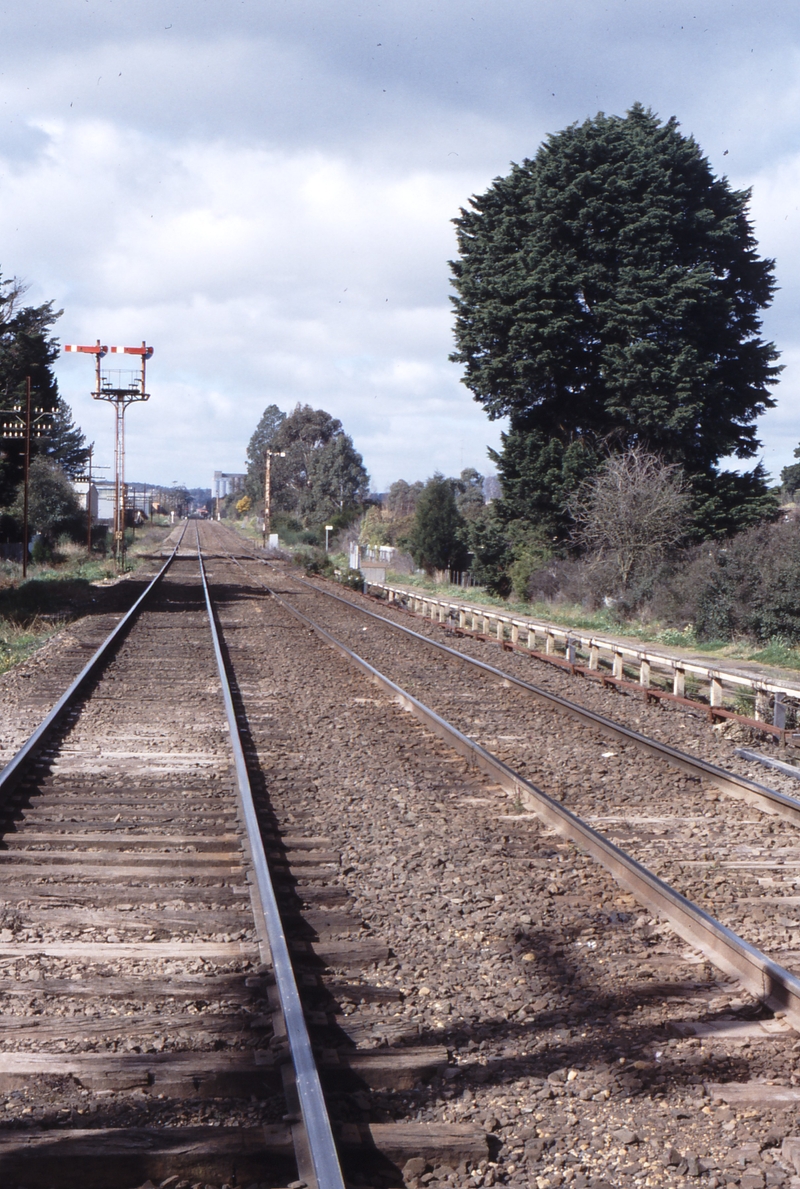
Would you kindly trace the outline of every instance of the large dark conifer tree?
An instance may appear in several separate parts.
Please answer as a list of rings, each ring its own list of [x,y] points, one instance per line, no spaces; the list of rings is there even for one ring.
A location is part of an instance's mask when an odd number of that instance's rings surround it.
[[[51,368],[59,352],[58,342],[50,334],[50,329],[60,315],[60,311],[54,311],[52,301],[37,306],[23,306],[25,287],[18,279],[4,280],[0,279],[0,410],[5,411],[25,404],[26,378],[30,375],[34,406],[46,410],[55,410],[58,402],[57,384]],[[12,500],[23,473],[24,443],[18,439],[0,440],[0,506],[8,505]]]
[[[511,418],[497,462],[505,494],[501,510],[508,519],[529,518],[557,535],[566,528],[565,498],[606,452],[639,445],[683,465],[695,493],[695,517],[703,532],[720,532],[769,511],[763,472],[718,481],[718,462],[727,455],[751,459],[759,449],[754,420],[774,403],[768,391],[779,371],[776,347],[760,338],[760,311],[769,304],[774,290],[773,261],[759,258],[747,210],[749,192],[733,190],[725,178],[717,178],[694,140],[681,134],[675,118],[664,122],[638,104],[623,118],[601,115],[549,137],[533,158],[515,166],[456,219],[460,257],[454,263],[457,350],[451,358],[465,365],[464,381],[492,418]]]
[[[86,444],[85,434],[74,422],[70,407],[62,397],[58,397],[52,417],[48,419],[48,429],[39,444],[40,452],[59,465],[68,477],[75,478],[83,474],[88,462],[90,449]]]

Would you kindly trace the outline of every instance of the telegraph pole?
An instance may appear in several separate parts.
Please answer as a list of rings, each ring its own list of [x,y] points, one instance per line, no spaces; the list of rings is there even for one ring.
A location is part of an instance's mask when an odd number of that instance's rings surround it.
[[[92,549],[92,467],[94,443],[88,449],[88,476],[87,499],[87,552],[90,558]]]
[[[264,513],[263,547],[266,548],[270,528],[271,518],[271,463],[272,457],[286,457],[286,451],[272,451],[267,448],[266,453],[265,468],[265,488]]]
[[[30,446],[31,428],[31,379],[29,374],[26,378],[25,446],[24,465],[23,529],[23,580],[27,575],[28,533],[29,495]]]

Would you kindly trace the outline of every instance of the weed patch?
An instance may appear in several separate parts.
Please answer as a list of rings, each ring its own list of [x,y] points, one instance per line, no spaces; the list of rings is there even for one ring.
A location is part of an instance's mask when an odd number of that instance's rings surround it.
[[[0,675],[28,657],[51,637],[61,626],[61,622],[49,622],[35,618],[30,624],[24,627],[7,620],[0,619]]]
[[[102,557],[88,557],[82,546],[62,542],[51,562],[31,566],[27,580],[20,581],[21,565],[5,562],[0,569],[0,674],[23,661],[64,625],[80,616],[127,608],[139,590],[138,583],[114,583],[103,587],[96,584],[118,576],[113,564]],[[128,553],[128,572],[137,569],[144,561],[139,555],[161,542],[169,531],[169,527],[148,526],[138,537],[135,548]]]

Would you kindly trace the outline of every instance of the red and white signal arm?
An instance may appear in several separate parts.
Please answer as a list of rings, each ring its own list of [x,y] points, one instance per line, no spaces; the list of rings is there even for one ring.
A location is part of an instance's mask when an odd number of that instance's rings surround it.
[[[143,343],[140,347],[116,346],[109,347],[98,343],[94,345],[65,345],[63,349],[66,352],[86,353],[95,355],[104,356],[108,353],[117,353],[140,356],[146,359],[151,358],[154,352],[154,348]]]
[[[99,343],[92,345],[65,345],[63,348],[64,352],[69,352],[86,353],[103,356],[108,353],[109,348]]]
[[[154,349],[152,346],[148,347],[143,343],[140,347],[112,346],[108,349],[112,353],[119,353],[142,356],[145,358],[149,358],[153,355]]]

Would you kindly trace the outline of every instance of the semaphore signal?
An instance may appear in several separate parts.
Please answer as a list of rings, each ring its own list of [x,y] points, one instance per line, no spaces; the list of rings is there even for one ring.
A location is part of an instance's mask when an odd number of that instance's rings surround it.
[[[96,373],[95,388],[92,394],[94,399],[107,401],[115,406],[115,468],[114,551],[118,564],[123,564],[124,556],[125,500],[124,476],[125,464],[124,418],[126,408],[132,403],[150,400],[146,389],[146,361],[153,356],[154,348],[144,342],[139,346],[107,346],[98,341],[92,345],[69,344],[63,347],[64,352],[94,355]],[[131,377],[126,384],[122,383],[122,373],[117,373],[118,382],[114,385],[110,373],[102,373],[101,360],[110,353],[137,356],[141,359],[140,372],[127,373]]]

